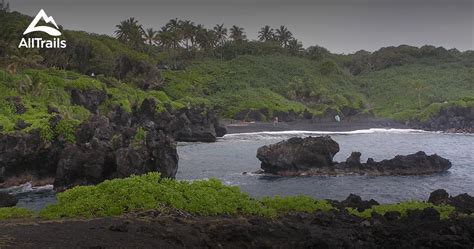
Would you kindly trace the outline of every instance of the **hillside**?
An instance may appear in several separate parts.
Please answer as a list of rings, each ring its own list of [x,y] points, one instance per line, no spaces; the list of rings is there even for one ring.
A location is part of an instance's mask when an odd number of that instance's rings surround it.
[[[302,49],[298,44],[283,46],[273,41],[260,42],[243,40],[222,41],[208,48],[206,44],[187,46],[187,39],[177,43],[147,43],[144,38],[122,40],[104,35],[91,34],[81,31],[63,31],[62,38],[68,41],[68,48],[60,50],[36,49],[18,49],[16,45],[24,28],[32,18],[16,12],[1,12],[0,17],[1,24],[9,24],[0,26],[0,65],[5,69],[0,71],[1,111],[0,123],[4,131],[11,131],[19,118],[30,124],[29,129],[42,127],[49,118],[47,111],[48,107],[54,106],[75,124],[81,123],[92,111],[71,103],[70,94],[71,89],[96,88],[106,92],[106,101],[97,105],[98,111],[105,113],[118,105],[128,112],[146,98],[156,98],[162,111],[166,103],[176,109],[199,105],[214,108],[222,118],[268,121],[277,116],[284,121],[300,119],[333,119],[337,113],[341,118],[356,116],[366,117],[371,115],[402,121],[425,119],[436,113],[445,106],[472,106],[474,93],[474,55],[472,51],[462,52],[429,46],[418,48],[404,45],[397,47],[388,47],[372,53],[361,51],[348,55],[337,55],[317,46]],[[19,96],[25,108],[25,113],[15,113],[12,98]],[[132,18],[120,24],[127,24]],[[205,32],[215,32],[210,29]]]

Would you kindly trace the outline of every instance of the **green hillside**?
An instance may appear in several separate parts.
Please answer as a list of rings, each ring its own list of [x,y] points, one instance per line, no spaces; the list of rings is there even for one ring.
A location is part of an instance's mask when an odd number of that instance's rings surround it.
[[[48,105],[56,106],[63,116],[69,117],[71,124],[65,125],[67,129],[85,119],[91,113],[82,107],[71,104],[71,89],[95,88],[106,93],[107,99],[98,109],[103,113],[118,105],[127,111],[140,104],[143,99],[150,97],[157,99],[161,110],[167,102],[175,109],[195,105],[203,105],[215,108],[221,117],[241,119],[256,117],[251,112],[257,113],[260,120],[271,120],[276,113],[292,113],[298,118],[308,118],[339,114],[343,117],[370,113],[380,117],[402,121],[424,118],[435,113],[445,105],[471,105],[474,94],[474,55],[472,51],[461,52],[432,46],[414,47],[404,45],[397,47],[386,47],[372,53],[363,51],[347,55],[332,54],[322,47],[312,46],[305,49],[284,26],[260,41],[247,41],[242,28],[234,26],[228,30],[219,25],[209,29],[191,22],[173,19],[158,31],[143,28],[133,17],[117,25],[117,38],[80,31],[63,31],[62,39],[67,40],[67,49],[18,49],[17,45],[24,29],[32,18],[16,12],[0,11],[0,104],[0,125],[7,131],[11,131],[19,118],[32,125],[28,129],[43,127],[47,134],[55,133],[48,130],[47,121],[51,115],[47,113]],[[27,111],[21,114],[15,113],[10,99],[19,95]],[[286,36],[278,35],[287,32]]]

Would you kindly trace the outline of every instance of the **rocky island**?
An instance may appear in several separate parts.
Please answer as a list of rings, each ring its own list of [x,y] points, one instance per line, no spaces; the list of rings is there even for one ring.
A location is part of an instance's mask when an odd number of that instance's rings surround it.
[[[370,158],[363,164],[360,159],[361,152],[354,152],[349,156],[345,162],[337,162],[333,161],[334,156],[339,152],[339,144],[329,136],[315,137],[309,137],[303,138],[296,137],[274,144],[260,147],[257,152],[257,157],[261,162],[262,172],[286,176],[307,175],[341,175],[356,174],[379,175],[423,175],[443,172],[451,168],[451,162],[448,160],[437,155],[427,155],[422,151],[405,156],[399,155],[391,159],[377,162]]]

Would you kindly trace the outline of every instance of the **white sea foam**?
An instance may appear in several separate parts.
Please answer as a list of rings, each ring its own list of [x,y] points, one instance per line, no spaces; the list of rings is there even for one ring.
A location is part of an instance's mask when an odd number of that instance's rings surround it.
[[[42,191],[53,190],[53,185],[35,186],[34,188],[31,183],[32,182],[28,182],[21,185],[7,188],[1,190],[2,192],[6,192],[12,194],[19,194],[29,192],[35,192]]]
[[[267,131],[257,132],[243,133],[227,134],[223,137],[235,137],[253,135],[327,135],[362,134],[386,133],[391,134],[398,134],[421,133],[440,133],[438,132],[426,131],[422,130],[412,129],[396,129],[392,128],[388,129],[382,128],[373,128],[369,129],[365,129],[350,131],[309,131],[299,130],[277,131]]]

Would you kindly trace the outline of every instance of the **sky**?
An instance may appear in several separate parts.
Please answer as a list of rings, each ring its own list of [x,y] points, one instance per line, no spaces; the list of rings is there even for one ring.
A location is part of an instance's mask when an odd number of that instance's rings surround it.
[[[235,25],[243,27],[249,39],[257,39],[258,30],[266,24],[276,28],[283,24],[307,47],[313,45],[322,46],[336,53],[351,53],[360,50],[375,51],[382,47],[406,44],[416,46],[422,46],[428,44],[448,48],[456,48],[462,51],[474,49],[474,0],[284,0],[135,0],[9,0],[11,9],[33,16],[41,9],[54,18],[58,25],[71,30],[82,30],[93,33],[113,35],[117,25],[120,21],[133,16],[146,28],[151,27],[157,30],[172,18],[188,19],[204,25],[209,28],[221,23],[228,27]]]

